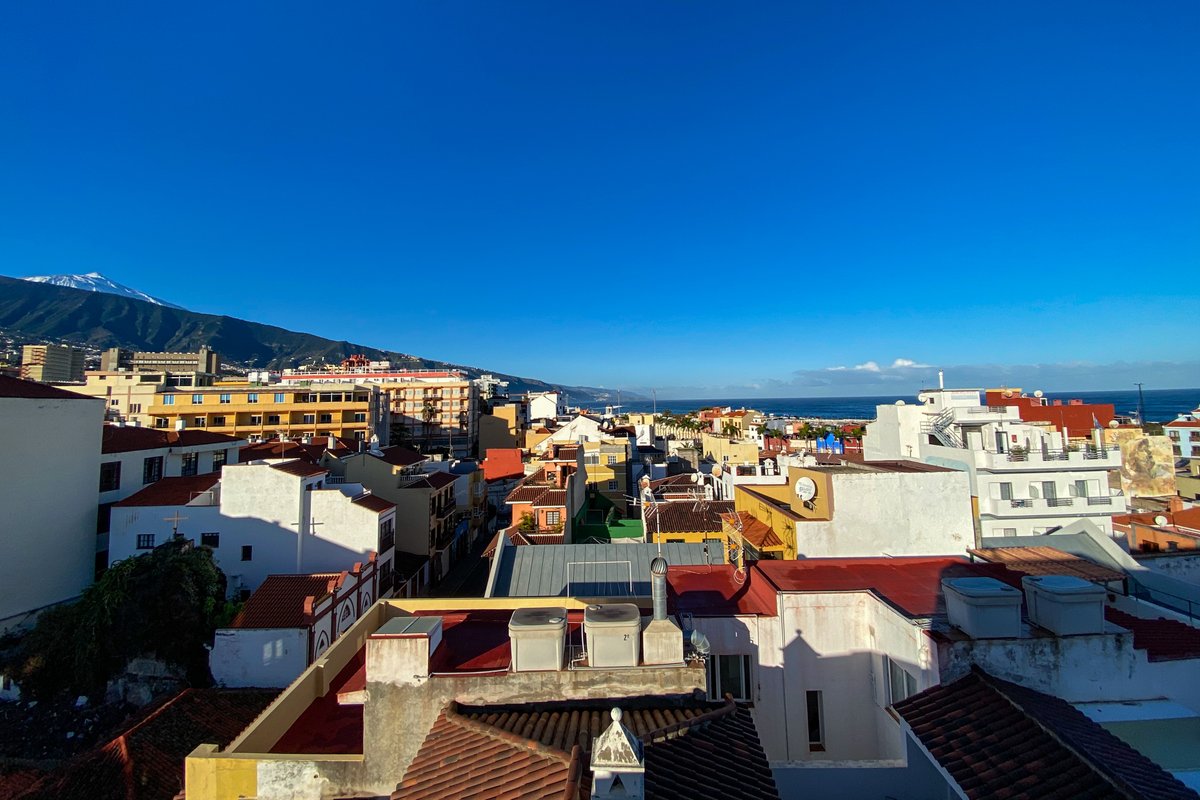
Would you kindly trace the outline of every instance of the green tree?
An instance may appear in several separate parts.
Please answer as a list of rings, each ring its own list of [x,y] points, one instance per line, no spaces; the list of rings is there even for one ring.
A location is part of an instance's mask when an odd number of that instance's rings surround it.
[[[55,607],[41,614],[35,627],[22,638],[8,637],[0,646],[0,670],[10,674],[26,693],[38,699],[64,694],[95,695],[135,657],[154,657],[185,669],[190,683],[203,686],[210,682],[206,645],[211,645],[218,620],[229,615],[225,600],[226,578],[212,560],[211,550],[180,541],[168,543],[147,554],[118,561],[73,604]]]

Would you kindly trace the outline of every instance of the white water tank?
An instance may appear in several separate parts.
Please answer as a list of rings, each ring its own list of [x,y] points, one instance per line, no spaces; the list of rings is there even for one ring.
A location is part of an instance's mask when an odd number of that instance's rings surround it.
[[[941,582],[950,624],[976,639],[1019,637],[1021,628],[1021,591],[994,578],[979,577],[946,579]]]
[[[1083,634],[1098,634],[1104,631],[1104,605],[1106,592],[1103,587],[1078,577],[1062,575],[1026,576],[1022,578],[1029,618],[1035,624],[1061,636]]]
[[[641,612],[637,605],[626,603],[588,605],[584,613],[584,631],[589,667],[631,667],[639,665],[641,645]]]
[[[562,670],[564,665],[564,655],[567,624],[567,610],[561,606],[517,609],[510,618],[509,629],[512,658],[512,667],[514,672]]]

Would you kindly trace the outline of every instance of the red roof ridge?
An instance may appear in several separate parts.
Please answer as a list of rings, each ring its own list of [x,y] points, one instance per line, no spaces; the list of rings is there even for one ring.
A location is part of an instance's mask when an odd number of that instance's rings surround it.
[[[528,750],[537,755],[571,766],[577,745],[569,752],[544,744],[539,741],[499,729],[487,723],[471,719],[459,713],[457,701],[451,700],[444,710],[443,715],[446,720],[468,731],[483,735],[514,747]]]
[[[737,705],[731,694],[726,693],[724,703],[721,707],[707,711],[695,717],[650,731],[640,737],[641,741],[648,743],[660,742],[678,735],[684,732],[699,728],[709,723],[737,712]]]

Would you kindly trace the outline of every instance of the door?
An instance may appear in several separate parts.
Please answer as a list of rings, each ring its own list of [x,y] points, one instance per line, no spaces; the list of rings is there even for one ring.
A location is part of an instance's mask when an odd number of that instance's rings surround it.
[[[1042,481],[1042,493],[1044,498],[1049,501],[1049,505],[1053,505],[1055,500],[1057,500],[1057,494],[1056,483],[1053,481]]]

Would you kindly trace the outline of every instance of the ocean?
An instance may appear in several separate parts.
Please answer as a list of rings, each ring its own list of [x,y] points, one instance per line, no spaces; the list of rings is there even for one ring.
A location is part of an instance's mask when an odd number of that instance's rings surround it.
[[[724,406],[752,408],[772,415],[827,419],[875,419],[877,405],[894,403],[899,400],[915,404],[916,394],[900,396],[805,398],[734,398],[691,400],[678,399],[658,400],[657,407],[660,411],[689,412],[703,407]],[[1165,422],[1176,418],[1177,414],[1189,412],[1200,406],[1200,389],[1148,390],[1144,392],[1145,420],[1152,422]],[[1052,400],[1080,399],[1088,403],[1112,403],[1118,415],[1134,415],[1138,407],[1138,391],[1117,391],[1065,392],[1049,392],[1045,395]],[[625,412],[643,413],[653,411],[652,401],[629,401],[622,404]]]

